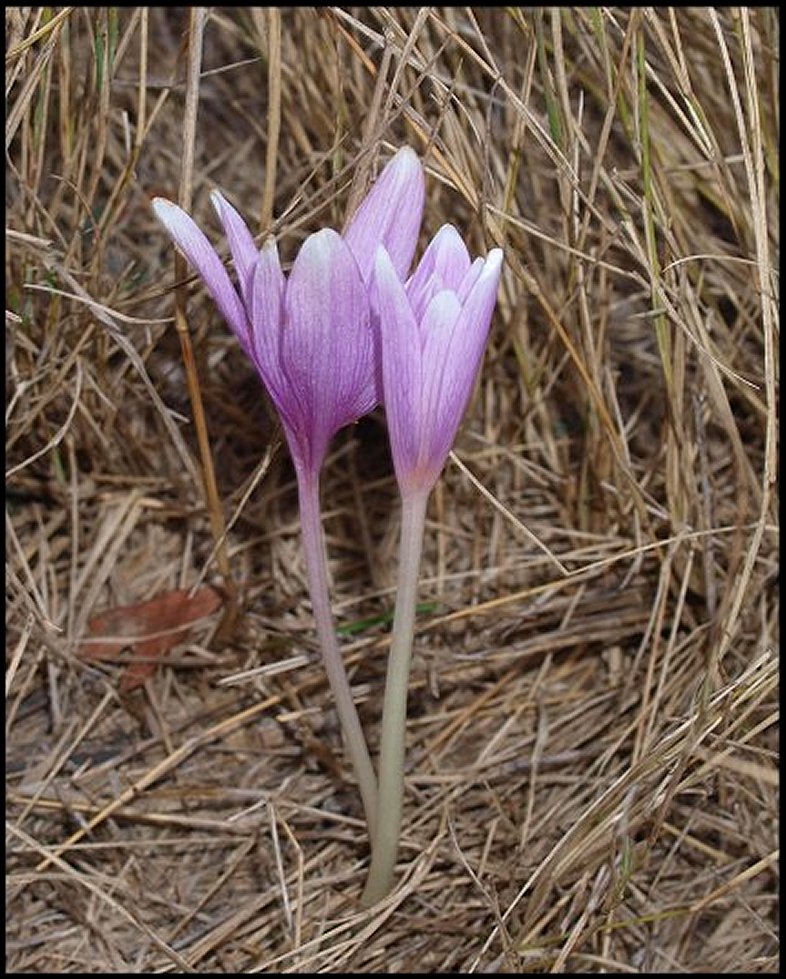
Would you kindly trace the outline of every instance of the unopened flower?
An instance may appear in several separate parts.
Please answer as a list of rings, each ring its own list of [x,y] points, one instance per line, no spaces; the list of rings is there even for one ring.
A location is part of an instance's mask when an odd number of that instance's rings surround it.
[[[403,286],[383,245],[377,248],[372,296],[379,315],[383,395],[393,459],[402,493],[430,490],[442,470],[468,402],[483,353],[496,300],[503,253],[498,247],[472,262],[461,237],[453,226],[445,224],[431,241],[412,277]]]

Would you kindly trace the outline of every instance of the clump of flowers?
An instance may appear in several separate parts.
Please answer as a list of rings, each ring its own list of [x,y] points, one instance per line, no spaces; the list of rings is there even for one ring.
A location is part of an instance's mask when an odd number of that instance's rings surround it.
[[[419,234],[425,194],[423,168],[412,148],[404,147],[395,154],[358,208],[343,235],[327,227],[306,238],[286,278],[274,242],[259,248],[238,212],[217,191],[211,196],[235,263],[235,286],[217,253],[190,216],[173,203],[156,197],[152,207],[171,237],[201,277],[222,314],[256,368],[280,416],[296,472],[309,588],[321,651],[366,813],[372,856],[363,902],[371,906],[392,888],[401,820],[407,689],[414,632],[417,583],[428,498],[446,460],[471,393],[485,346],[501,273],[502,251],[496,248],[472,262],[457,229],[445,224],[427,247],[413,274],[408,276]],[[397,594],[383,710],[379,782],[372,763],[341,658],[329,600],[325,547],[320,515],[319,478],[330,441],[339,429],[368,413],[381,401],[385,409],[394,466],[403,504]]]

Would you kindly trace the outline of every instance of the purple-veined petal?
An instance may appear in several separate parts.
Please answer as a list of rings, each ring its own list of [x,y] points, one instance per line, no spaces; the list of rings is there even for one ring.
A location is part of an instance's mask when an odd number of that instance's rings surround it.
[[[374,304],[379,314],[378,331],[382,370],[382,390],[392,456],[398,480],[402,488],[415,483],[419,449],[418,437],[421,426],[422,410],[422,346],[419,327],[400,279],[384,247],[379,245],[376,253],[372,289]]]
[[[422,470],[430,474],[432,481],[436,481],[455,437],[461,418],[461,411],[457,412],[455,398],[450,396],[455,390],[467,388],[467,368],[460,358],[451,355],[458,345],[456,335],[462,311],[461,305],[454,291],[446,289],[436,294],[427,307],[420,326],[423,348],[423,391],[422,395],[423,413],[419,437],[420,449],[419,463]],[[469,380],[469,388],[474,377],[474,371]]]
[[[473,329],[487,333],[496,302],[503,259],[503,251],[499,248],[493,248],[486,257],[480,271],[463,303],[462,317],[470,323],[482,323],[484,327],[476,326]],[[485,338],[480,346],[485,345]]]
[[[433,270],[429,276],[418,276],[417,271],[406,287],[406,293],[416,319],[420,323],[429,304],[434,297],[445,288],[442,278]]]
[[[259,255],[259,251],[247,226],[237,211],[218,191],[212,191],[211,202],[223,226],[235,264],[240,294],[245,304],[249,305],[251,289],[251,281]]]
[[[299,435],[302,453],[308,464],[317,468],[321,465],[328,443],[337,430],[371,410],[376,402],[373,347],[368,296],[351,250],[333,229],[323,229],[306,239],[293,265],[286,288],[284,307],[284,323],[281,342],[281,364],[289,385],[290,395],[297,401],[303,425]]]
[[[269,241],[257,255],[257,259],[250,277],[250,298],[249,311],[251,323],[250,332],[252,357],[273,400],[280,412],[285,413],[290,407],[287,403],[288,384],[281,365],[281,342],[283,322],[283,306],[286,281],[280,265],[277,247],[274,241]]]
[[[428,456],[436,462],[441,456],[443,464],[454,440],[472,391],[486,344],[497,294],[503,252],[499,249],[493,249],[486,258],[482,269],[464,303],[455,302],[459,308],[452,329],[443,329],[442,324],[447,321],[447,313],[441,313],[443,321],[432,314],[432,323],[440,328],[431,330],[431,324],[424,329],[426,340],[423,357],[427,372],[424,376],[424,403],[428,406],[426,417],[432,420],[427,436]],[[432,302],[432,306],[441,298],[441,294]],[[433,313],[430,305],[427,315]]]
[[[486,259],[478,256],[474,261],[463,278],[457,290],[457,295],[462,304],[465,300],[485,267]]]
[[[455,291],[470,267],[471,261],[464,241],[455,227],[450,224],[445,224],[438,231],[429,244],[421,261],[432,268],[442,278],[445,287]]]
[[[353,253],[365,282],[370,280],[374,265],[376,247],[381,244],[385,247],[400,278],[405,278],[412,262],[417,243],[424,205],[425,185],[422,165],[416,153],[409,147],[403,147],[390,160],[354,214],[343,236]]]
[[[220,258],[204,234],[189,215],[176,205],[164,198],[155,198],[152,203],[154,212],[178,247],[193,267],[200,275],[221,313],[240,341],[245,351],[249,353],[249,325],[244,307]]]
[[[445,288],[457,290],[470,269],[470,259],[465,245],[457,230],[451,225],[447,224],[442,226],[427,247],[415,271],[407,283],[407,294],[417,317],[421,319],[430,301],[437,292]]]

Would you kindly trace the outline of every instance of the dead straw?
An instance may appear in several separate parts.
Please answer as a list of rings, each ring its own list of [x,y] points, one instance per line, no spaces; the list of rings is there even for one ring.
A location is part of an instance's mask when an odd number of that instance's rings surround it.
[[[775,972],[779,963],[778,243],[779,32],[776,8],[277,8],[261,14],[238,8],[7,8],[6,13],[6,635],[6,964],[9,972]],[[317,651],[305,584],[293,474],[258,378],[194,277],[173,255],[149,208],[155,194],[181,201],[226,256],[207,198],[219,186],[261,234],[274,233],[286,266],[308,232],[343,222],[381,163],[405,141],[423,155],[428,188],[422,245],[447,220],[459,227],[474,255],[503,246],[506,266],[488,352],[458,443],[430,507],[410,695],[404,825],[396,891],[373,913],[357,906],[369,861],[361,813]],[[336,438],[323,480],[324,523],[343,652],[362,722],[376,751],[395,574],[398,503],[380,410]],[[120,693],[129,653],[103,663],[80,655],[92,616],[203,583],[222,586],[237,617],[219,649],[212,618],[184,630],[143,689]]]

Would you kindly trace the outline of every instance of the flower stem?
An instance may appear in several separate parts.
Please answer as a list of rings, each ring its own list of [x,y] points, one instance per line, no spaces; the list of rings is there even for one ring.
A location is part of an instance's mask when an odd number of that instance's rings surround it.
[[[315,622],[325,668],[338,712],[344,738],[358,782],[365,812],[372,848],[376,830],[377,808],[377,781],[352,695],[337,641],[329,597],[326,553],[320,515],[318,474],[297,469],[302,538],[305,555],[309,588]]]
[[[409,674],[414,631],[418,576],[424,531],[428,492],[408,493],[402,499],[402,514],[397,594],[383,708],[379,780],[379,804],[376,836],[373,843],[369,874],[361,900],[364,906],[370,907],[391,891],[398,848],[403,799],[406,712]]]

